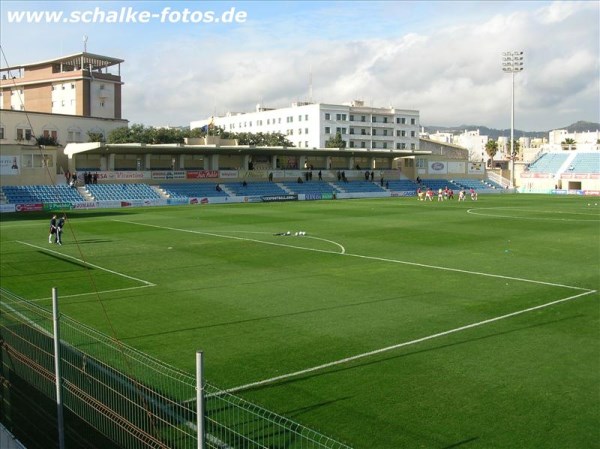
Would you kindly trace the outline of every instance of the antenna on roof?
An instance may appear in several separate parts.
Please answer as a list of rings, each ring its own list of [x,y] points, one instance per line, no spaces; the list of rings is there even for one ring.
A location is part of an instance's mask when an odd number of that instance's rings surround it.
[[[313,90],[312,71],[312,65],[311,63],[309,74],[309,102],[312,103],[313,101]]]
[[[87,35],[83,35],[84,52],[85,53],[87,53],[87,45],[88,37]]]

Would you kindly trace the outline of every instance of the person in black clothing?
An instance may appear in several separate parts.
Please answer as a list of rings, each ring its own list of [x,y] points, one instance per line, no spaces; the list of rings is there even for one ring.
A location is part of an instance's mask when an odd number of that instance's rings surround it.
[[[63,216],[59,218],[57,223],[56,226],[55,239],[55,243],[62,245],[62,233],[66,217],[64,214]]]

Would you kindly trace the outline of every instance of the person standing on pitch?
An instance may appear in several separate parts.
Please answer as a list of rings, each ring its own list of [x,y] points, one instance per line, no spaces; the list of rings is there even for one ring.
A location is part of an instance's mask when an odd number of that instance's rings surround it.
[[[62,245],[62,233],[66,217],[64,214],[58,221],[56,227],[55,239],[55,243]]]
[[[52,243],[52,238],[53,234],[56,235],[56,226],[57,224],[56,215],[53,215],[50,222],[49,237],[48,239],[49,243]]]

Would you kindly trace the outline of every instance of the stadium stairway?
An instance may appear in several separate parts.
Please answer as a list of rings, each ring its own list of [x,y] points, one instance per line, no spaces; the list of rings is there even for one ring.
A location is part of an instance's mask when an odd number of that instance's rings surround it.
[[[87,201],[94,201],[94,199],[91,194],[87,191],[85,187],[77,187],[77,190],[83,198]]]
[[[571,170],[568,169],[572,166],[577,154],[576,152],[573,153],[568,155],[567,159],[565,161],[561,166],[556,173],[554,173],[555,178],[560,178],[561,173],[567,173]]]

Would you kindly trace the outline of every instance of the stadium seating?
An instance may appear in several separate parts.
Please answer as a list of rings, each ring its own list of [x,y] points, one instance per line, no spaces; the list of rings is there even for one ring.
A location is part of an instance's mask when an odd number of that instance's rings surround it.
[[[126,200],[135,200],[160,199],[161,195],[155,191],[152,187],[146,184],[87,184],[85,187],[86,191],[96,200],[102,201],[107,200],[117,201]]]
[[[306,182],[302,183],[294,182],[283,182],[281,183],[286,189],[295,194],[329,194],[340,191],[328,182],[320,181],[313,181],[311,182]]]
[[[529,166],[529,172],[534,173],[557,173],[561,167],[566,161],[569,155],[570,154],[558,153],[543,153],[542,156]]]
[[[22,186],[3,186],[2,190],[8,202],[13,204],[26,203],[50,203],[73,202],[80,202],[85,200],[77,190],[64,185],[51,186],[45,185],[26,185]]]
[[[377,183],[369,181],[359,181],[351,180],[353,181],[345,182],[339,181],[331,183],[332,185],[336,187],[339,191],[348,193],[377,192],[385,192],[386,190]]]
[[[223,197],[228,195],[224,190],[218,191],[216,189],[217,183],[195,183],[193,184],[161,184],[160,188],[162,188],[166,194],[172,198],[208,197]]]
[[[276,183],[272,182],[248,182],[245,187],[242,182],[229,182],[229,183],[220,184],[235,196],[253,196],[276,195],[284,195],[289,193]]]
[[[419,184],[413,181],[409,180],[391,180],[387,183],[389,183],[389,190],[394,191],[415,191],[419,188]]]
[[[444,189],[447,187],[453,190],[460,190],[461,186],[449,180],[445,179],[423,179],[421,184],[421,188],[424,189],[429,188],[436,191],[440,189]]]
[[[595,153],[580,153],[576,155],[572,163],[572,171],[569,167],[569,172],[574,173],[600,173],[600,151]]]

